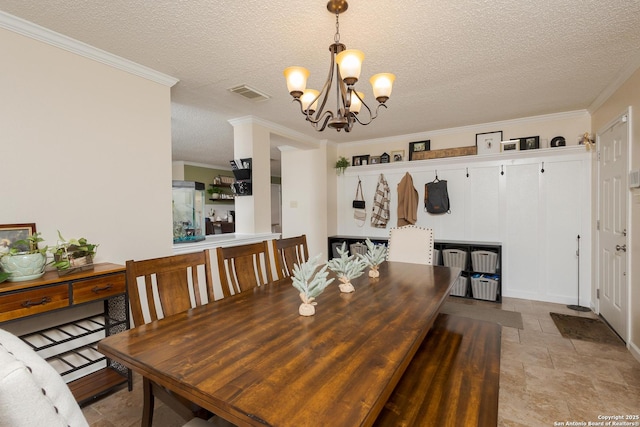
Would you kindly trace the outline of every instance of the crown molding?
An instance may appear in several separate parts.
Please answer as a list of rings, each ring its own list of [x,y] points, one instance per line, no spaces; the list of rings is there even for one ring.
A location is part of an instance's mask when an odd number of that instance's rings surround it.
[[[169,87],[173,86],[180,80],[171,76],[159,72],[152,69],[115,55],[53,31],[0,10],[0,27],[16,33],[50,45],[121,70]]]

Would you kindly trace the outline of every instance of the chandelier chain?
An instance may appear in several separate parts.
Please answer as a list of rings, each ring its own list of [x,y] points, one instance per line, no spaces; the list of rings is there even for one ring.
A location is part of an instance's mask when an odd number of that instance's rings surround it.
[[[334,41],[336,44],[339,43],[340,39],[339,28],[339,14],[340,13],[336,12],[336,33],[334,36]]]

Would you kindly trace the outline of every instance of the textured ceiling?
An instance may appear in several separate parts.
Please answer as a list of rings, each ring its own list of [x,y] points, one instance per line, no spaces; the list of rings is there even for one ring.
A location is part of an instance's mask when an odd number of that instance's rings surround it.
[[[326,11],[326,0],[191,0],[187,1],[165,0],[0,0],[0,10],[180,79],[172,91],[173,159],[224,166],[233,155],[233,130],[227,119],[253,115],[316,139],[344,142],[415,133],[558,112],[590,108],[621,79],[640,66],[640,0],[554,0],[540,1],[496,0],[461,0],[449,2],[430,0],[351,0],[347,11],[340,16],[341,43],[366,52],[361,87],[367,101],[373,98],[367,78],[377,72],[394,72],[397,77],[388,107],[370,126],[358,126],[350,133],[327,130],[318,134],[306,123],[287,92],[282,71],[288,65],[303,65],[312,72],[308,86],[320,88],[329,70],[329,47],[335,33],[335,16]],[[230,88],[244,83],[272,97],[258,104],[228,92]]]

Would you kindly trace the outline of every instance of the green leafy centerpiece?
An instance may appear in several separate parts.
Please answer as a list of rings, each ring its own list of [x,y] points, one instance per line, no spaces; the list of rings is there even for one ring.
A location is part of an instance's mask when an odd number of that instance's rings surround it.
[[[40,277],[44,274],[47,258],[46,254],[48,247],[40,248],[38,244],[45,240],[40,237],[40,233],[34,233],[26,239],[18,240],[12,243],[5,252],[0,255],[0,265],[4,272],[7,279],[12,282],[16,282],[30,280]]]
[[[380,264],[386,260],[387,249],[385,245],[381,244],[375,245],[371,240],[367,238],[365,242],[368,250],[366,254],[358,254],[358,256],[366,266],[370,268],[368,275],[372,278],[377,278],[380,274],[378,270]]]
[[[61,276],[80,271],[89,270],[93,269],[93,259],[97,251],[98,244],[89,243],[86,238],[72,239],[66,240],[58,230],[58,241],[55,247],[51,249],[54,258],[53,265],[57,269],[59,277]]]
[[[365,263],[359,258],[354,255],[349,256],[346,247],[346,242],[343,242],[342,247],[337,249],[337,251],[340,256],[332,259],[327,264],[330,270],[336,273],[340,282],[339,288],[341,292],[346,293],[354,292],[356,290],[351,283],[351,280],[360,276],[366,267]]]
[[[311,316],[315,314],[315,298],[323,292],[324,290],[334,279],[327,279],[328,273],[327,269],[328,265],[324,265],[321,269],[316,272],[318,261],[321,255],[318,255],[308,261],[301,264],[294,264],[292,280],[292,284],[296,289],[300,291],[300,296],[302,303],[299,308],[299,314],[303,316]]]

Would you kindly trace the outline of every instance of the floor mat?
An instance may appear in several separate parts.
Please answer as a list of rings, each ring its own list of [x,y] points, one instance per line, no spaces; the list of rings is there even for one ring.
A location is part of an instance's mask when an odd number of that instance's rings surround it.
[[[598,319],[561,314],[551,312],[550,315],[563,337],[600,343],[604,343],[616,345],[624,345],[622,339],[602,320]]]
[[[502,326],[523,329],[523,323],[521,313],[512,311],[502,310],[498,308],[480,306],[462,303],[458,303],[450,301],[446,301],[440,311],[442,313],[471,318],[478,320],[490,321],[501,325]]]

